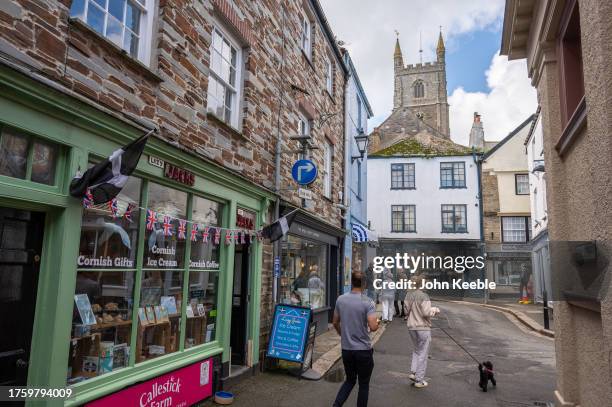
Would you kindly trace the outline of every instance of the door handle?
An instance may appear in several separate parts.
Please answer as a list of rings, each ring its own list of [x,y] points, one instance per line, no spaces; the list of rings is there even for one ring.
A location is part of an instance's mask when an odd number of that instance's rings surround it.
[[[29,362],[29,361],[19,358],[18,360],[17,358],[16,364],[15,362],[16,367],[20,368],[24,368],[28,366]]]

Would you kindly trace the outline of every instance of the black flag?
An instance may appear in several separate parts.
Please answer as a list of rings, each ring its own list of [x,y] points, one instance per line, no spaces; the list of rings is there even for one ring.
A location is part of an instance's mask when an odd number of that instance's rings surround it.
[[[262,236],[269,239],[273,242],[281,238],[288,232],[291,225],[297,213],[297,208],[289,213],[280,218],[272,224],[265,226],[262,230]]]
[[[71,182],[69,191],[71,196],[78,198],[84,198],[89,189],[93,197],[93,204],[99,204],[107,202],[115,198],[125,185],[129,177],[136,167],[143,151],[148,138],[153,131],[151,131],[118,150],[114,151],[109,158],[95,165],[87,170],[82,176],[77,175]]]

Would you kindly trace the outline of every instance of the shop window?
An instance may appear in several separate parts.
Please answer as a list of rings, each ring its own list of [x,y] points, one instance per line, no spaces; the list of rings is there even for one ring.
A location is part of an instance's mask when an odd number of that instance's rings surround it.
[[[440,165],[440,188],[466,188],[465,171],[465,162],[441,162]]]
[[[33,137],[13,131],[7,128],[2,128],[0,135],[0,175],[4,175],[9,177],[27,180],[38,183],[48,185],[55,185],[55,181],[60,150],[58,146],[54,144],[45,142]]]
[[[527,174],[515,174],[515,191],[516,195],[529,195],[529,175]]]
[[[150,21],[153,13],[151,8],[155,1],[139,0],[73,0],[70,11],[71,17],[80,19],[97,32],[124,50],[133,58],[138,59],[148,65],[150,50],[151,25]]]
[[[282,243],[283,256],[282,261],[281,294],[283,303],[306,306],[316,309],[327,305],[326,289],[327,273],[327,260],[328,244],[316,242],[292,235],[288,235]]]
[[[218,203],[201,197],[193,197],[192,220],[196,226],[191,228],[197,228],[198,239],[191,242],[190,269],[219,270],[220,249],[219,245],[214,244],[214,226],[220,226],[222,206]]]
[[[79,251],[77,259],[77,268],[82,269],[136,269],[136,250],[138,239],[138,233],[140,210],[141,179],[130,177],[128,181],[116,199],[117,208],[112,210],[109,204],[104,204],[83,210]]]
[[[495,276],[494,274],[495,281],[498,285],[519,286],[521,281],[521,277],[524,272],[522,270],[528,270],[529,265],[528,261],[506,260],[501,261],[494,261],[495,267],[494,265]]]
[[[188,348],[215,340],[216,332],[217,300],[217,295],[219,272],[195,271],[189,272],[189,306],[187,312],[187,318],[185,340],[185,348]]]
[[[71,335],[68,372],[68,384],[72,384],[123,368],[128,366],[129,355],[132,348],[130,341],[131,336],[134,277],[134,271],[102,271],[89,270],[78,272],[74,299],[73,326]]]
[[[442,219],[442,233],[467,233],[466,205],[442,205],[441,211]]]
[[[242,50],[239,46],[237,41],[233,39],[230,35],[215,26],[212,31],[212,40],[210,48],[210,75],[208,79],[207,98],[207,109],[218,118],[233,127],[238,129],[240,125],[239,117],[240,89],[242,82],[241,76]]]

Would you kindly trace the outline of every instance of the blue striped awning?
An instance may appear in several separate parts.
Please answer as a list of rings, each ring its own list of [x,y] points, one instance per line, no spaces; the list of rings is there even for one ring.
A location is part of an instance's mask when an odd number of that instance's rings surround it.
[[[358,243],[362,243],[370,241],[369,237],[369,233],[368,229],[364,226],[360,224],[356,223],[352,223],[352,233],[353,241]]]

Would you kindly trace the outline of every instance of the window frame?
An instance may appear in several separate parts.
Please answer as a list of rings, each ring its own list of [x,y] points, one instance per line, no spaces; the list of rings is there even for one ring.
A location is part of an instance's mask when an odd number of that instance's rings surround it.
[[[501,216],[501,220],[500,224],[501,230],[501,239],[502,243],[527,243],[531,240],[532,236],[531,229],[531,216]],[[516,231],[519,229],[506,229],[504,226],[504,219],[519,218],[523,220],[523,228],[520,230],[525,233],[525,240],[507,240],[504,233],[506,231],[513,230],[511,231]]]
[[[313,51],[313,29],[314,25],[312,20],[305,10],[302,15],[300,33],[300,47],[302,51],[309,61],[312,61]]]
[[[441,204],[441,233],[468,233],[467,208],[467,204]],[[463,230],[459,229],[456,221],[457,219],[457,208],[463,207],[463,217],[465,221],[465,229]],[[453,224],[452,230],[446,227],[445,226],[444,215],[450,213],[452,214]],[[452,206],[452,211],[444,208],[449,206]]]
[[[447,162],[440,162],[440,189],[446,189],[467,188],[467,184],[466,169],[465,161],[451,161]],[[451,165],[451,177],[452,185],[448,186],[443,185],[443,171],[448,171],[448,168],[443,168],[444,165]],[[463,172],[463,177],[462,181],[459,177],[459,171],[455,172],[457,168],[461,168]]]
[[[515,195],[530,195],[530,189],[529,174],[527,173],[521,173],[519,174],[515,174]],[[526,185],[527,191],[525,192],[520,192],[519,189],[519,177],[526,177]],[[524,183],[525,182],[521,183],[524,184]]]
[[[330,58],[328,55],[325,59],[325,86],[327,93],[328,91],[329,96],[333,98],[334,78],[334,68]]]
[[[391,205],[391,233],[417,233],[416,228],[416,205],[412,204],[401,204],[399,205]],[[395,228],[394,215],[396,213],[401,213],[401,227],[399,230]],[[406,222],[406,215],[415,221],[411,224]],[[401,208],[397,211],[396,208]]]
[[[226,29],[218,22],[214,21],[212,25],[211,38],[211,42],[208,49],[210,60],[208,82],[206,93],[207,99],[206,108],[206,112],[211,114],[224,123],[241,132],[243,120],[242,107],[244,72],[244,49],[238,40]],[[220,36],[222,41],[227,42],[231,48],[235,51],[236,59],[234,70],[234,86],[222,79],[220,74],[214,71],[212,64],[213,52],[218,52],[214,49],[213,37],[216,31]],[[210,87],[211,77],[223,87],[226,92],[229,87],[233,95],[232,105],[230,111],[230,118],[229,123],[224,117],[220,117],[209,105]],[[230,60],[230,69],[232,69],[231,62]],[[223,55],[219,56],[223,59]]]
[[[413,95],[414,99],[420,99],[425,97],[425,88],[423,80],[419,79],[418,79],[414,82],[413,87]]]
[[[391,190],[412,190],[416,189],[416,174],[415,163],[392,163],[390,168],[391,176]],[[394,172],[401,172],[401,186],[394,186]],[[406,169],[408,169],[408,174],[406,174]],[[412,169],[410,173],[410,168]],[[412,186],[409,184],[412,183]]]
[[[137,60],[147,66],[151,66],[153,27],[153,20],[155,17],[155,6],[156,2],[153,0],[143,0],[144,4],[137,0],[126,0],[126,4],[123,11],[124,21],[120,21],[122,28],[122,32],[121,45],[118,44],[105,34],[108,22],[109,15],[113,17],[109,10],[109,0],[105,0],[105,4],[104,9],[93,0],[83,0],[83,8],[79,14],[72,15],[72,6],[78,3],[73,1],[69,13],[71,17],[80,20],[98,35],[123,50],[129,58]],[[125,19],[127,18],[126,11],[128,2],[140,11],[139,32],[134,33],[138,35],[138,51],[136,57],[123,47],[126,29],[133,31],[127,27]],[[87,20],[90,5],[93,1],[95,7],[104,13],[103,34],[96,30]]]

